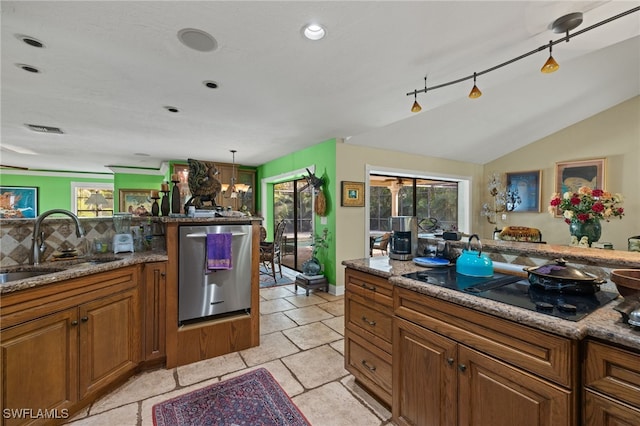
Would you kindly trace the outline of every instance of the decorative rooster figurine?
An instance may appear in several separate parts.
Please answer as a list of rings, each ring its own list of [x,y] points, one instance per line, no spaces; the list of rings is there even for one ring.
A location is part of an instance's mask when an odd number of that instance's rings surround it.
[[[213,162],[188,159],[189,167],[188,184],[192,196],[185,205],[185,211],[187,211],[189,206],[192,205],[199,209],[204,208],[204,202],[210,202],[211,206],[206,208],[211,209],[215,209],[216,205],[215,199],[217,195],[221,190],[221,185],[219,181],[216,177],[218,170]]]

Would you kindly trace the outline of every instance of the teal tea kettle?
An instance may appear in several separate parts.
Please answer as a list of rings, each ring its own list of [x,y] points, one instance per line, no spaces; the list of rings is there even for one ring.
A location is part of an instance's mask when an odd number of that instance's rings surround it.
[[[493,262],[486,254],[482,255],[482,245],[479,237],[476,233],[470,236],[466,247],[456,261],[456,272],[463,275],[478,277],[489,277],[493,276]],[[473,238],[477,238],[477,243],[479,247],[479,251],[471,250],[471,242]]]

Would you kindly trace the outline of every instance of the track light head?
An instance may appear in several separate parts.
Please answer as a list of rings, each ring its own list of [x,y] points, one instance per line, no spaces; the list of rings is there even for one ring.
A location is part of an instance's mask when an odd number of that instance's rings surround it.
[[[468,96],[469,98],[474,99],[478,98],[482,96],[482,93],[476,84],[476,74],[474,71],[474,84],[472,89]]]
[[[416,113],[420,112],[422,109],[422,108],[417,101],[417,91],[414,91],[414,102],[411,108],[411,112]]]
[[[552,73],[558,70],[559,69],[559,65],[555,60],[552,55],[552,41],[550,41],[549,46],[550,56],[542,67],[541,70],[542,73],[548,73],[546,74]]]

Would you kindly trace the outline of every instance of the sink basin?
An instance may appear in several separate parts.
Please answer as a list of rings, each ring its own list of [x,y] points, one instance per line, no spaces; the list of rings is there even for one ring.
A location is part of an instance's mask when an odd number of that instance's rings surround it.
[[[16,271],[0,272],[0,284],[8,283],[8,282],[25,279],[29,278],[48,274],[61,271],[63,269],[49,269],[45,270],[36,270]]]

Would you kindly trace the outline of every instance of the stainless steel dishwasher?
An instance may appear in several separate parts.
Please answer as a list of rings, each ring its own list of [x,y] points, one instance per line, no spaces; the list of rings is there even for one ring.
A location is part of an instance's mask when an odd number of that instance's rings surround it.
[[[252,225],[247,225],[185,225],[179,227],[179,298],[178,321],[180,325],[209,319],[213,317],[240,311],[249,312],[251,308],[251,279]],[[232,233],[232,270],[208,270],[206,263],[206,248],[207,234],[218,234],[221,233]]]

